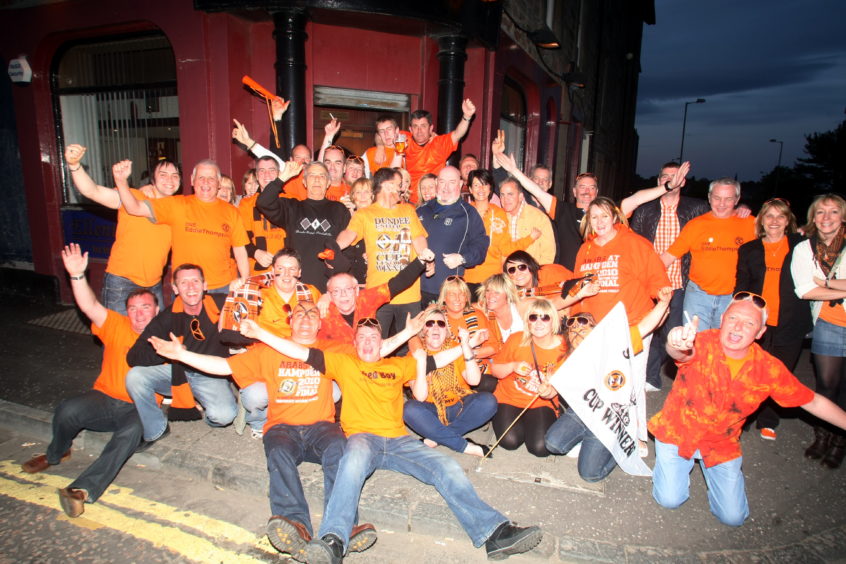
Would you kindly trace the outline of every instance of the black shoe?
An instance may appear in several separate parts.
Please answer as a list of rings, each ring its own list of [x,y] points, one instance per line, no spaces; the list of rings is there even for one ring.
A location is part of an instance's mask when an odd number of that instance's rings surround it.
[[[503,560],[507,558],[511,555],[523,553],[532,549],[539,544],[542,538],[542,532],[539,527],[535,526],[529,527],[517,527],[509,522],[505,522],[498,527],[485,543],[488,560]]]
[[[467,439],[468,443],[478,446],[481,448],[483,454],[483,458],[491,459],[494,456],[491,453],[492,449],[488,445],[477,443],[473,440]]]
[[[333,534],[326,534],[322,538],[313,540],[309,542],[306,548],[306,559],[309,564],[339,564],[343,561],[344,551],[343,543],[340,538]]]
[[[170,428],[169,423],[163,432],[156,440],[150,441],[142,440],[141,444],[136,448],[135,453],[143,452],[149,449],[152,445],[168,436],[170,433]]]

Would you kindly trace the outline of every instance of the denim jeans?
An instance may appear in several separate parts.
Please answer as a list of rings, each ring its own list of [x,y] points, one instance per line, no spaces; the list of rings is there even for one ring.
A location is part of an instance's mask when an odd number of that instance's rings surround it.
[[[700,465],[705,478],[711,512],[723,523],[729,526],[741,526],[749,514],[749,509],[745,489],[744,477],[742,471],[742,455],[732,460],[708,468],[700,458]],[[683,504],[689,498],[690,473],[696,460],[701,456],[698,449],[690,460],[680,456],[676,445],[664,443],[656,438],[655,443],[656,462],[653,472],[653,498],[663,507],[674,509]]]
[[[257,382],[239,390],[242,404],[247,413],[245,419],[250,428],[257,431],[262,431],[267,419],[268,396],[266,384],[263,382]]]
[[[209,289],[206,290],[206,294],[223,294],[225,295],[229,293],[229,288],[230,284],[228,283],[225,285],[217,288]]]
[[[707,293],[692,281],[689,281],[686,287],[683,308],[690,316],[691,320],[695,314],[699,317],[698,324],[698,331],[720,327],[721,316],[731,301],[732,294],[718,295],[712,295]]]
[[[144,440],[151,441],[158,439],[165,430],[167,423],[164,413],[156,402],[155,395],[171,396],[171,366],[167,365],[136,366],[127,373],[126,380],[127,391],[134,402],[144,428]],[[227,378],[206,376],[186,369],[186,377],[194,397],[204,408],[206,423],[211,426],[226,426],[233,421],[237,413],[237,405]]]
[[[561,417],[556,420],[548,430],[545,437],[546,447],[549,452],[558,455],[565,454],[581,442],[578,460],[578,471],[581,478],[588,482],[597,482],[607,477],[616,466],[616,462],[611,453],[587,427],[578,416],[573,409],[568,409]]]
[[[424,483],[435,486],[476,547],[480,547],[507,518],[481,500],[459,464],[448,455],[425,446],[417,439],[409,435],[393,438],[387,438],[365,433],[358,433],[348,437],[346,449],[340,463],[334,487],[319,532],[319,538],[331,533],[342,539],[346,548],[349,541],[349,534],[353,525],[363,485],[367,478],[377,469],[392,470],[412,476]]]
[[[468,443],[463,435],[481,426],[491,419],[497,410],[497,400],[491,393],[479,392],[466,396],[454,404],[446,408],[446,414],[448,425],[444,425],[438,418],[436,406],[432,403],[409,400],[404,404],[403,419],[410,428],[423,437],[430,439],[457,452],[463,452]]]
[[[127,459],[132,456],[141,441],[142,427],[137,411],[132,404],[111,397],[97,390],[90,390],[82,394],[62,401],[54,413],[52,424],[53,436],[46,452],[47,461],[52,464],[59,464],[62,456],[71,446],[74,438],[84,429],[100,432],[113,432],[112,436],[98,457],[68,487],[87,490],[89,496],[88,502],[95,502],[114,479]]]
[[[271,427],[263,437],[270,483],[270,502],[272,515],[280,515],[304,525],[313,537],[313,533],[310,515],[297,468],[304,461],[322,465],[324,481],[324,514],[333,489],[339,462],[343,454],[346,440],[338,424],[327,422],[319,422],[309,425],[294,425],[278,424]]]
[[[669,307],[669,314],[667,320],[652,333],[653,338],[648,355],[646,377],[646,381],[657,389],[661,389],[662,385],[661,370],[667,358],[666,346],[666,341],[669,330],[684,323],[683,314],[683,306],[685,293],[684,289],[675,289]]]
[[[107,308],[117,312],[122,315],[126,315],[126,298],[133,291],[137,289],[145,289],[149,290],[157,297],[159,307],[164,310],[164,306],[161,282],[151,287],[144,287],[136,284],[127,278],[119,276],[106,272],[103,279],[103,286],[101,292],[101,302]]]

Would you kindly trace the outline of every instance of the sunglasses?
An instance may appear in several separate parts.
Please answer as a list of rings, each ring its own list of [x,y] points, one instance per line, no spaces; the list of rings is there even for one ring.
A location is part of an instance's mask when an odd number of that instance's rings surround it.
[[[762,309],[766,308],[767,304],[766,300],[761,296],[757,294],[751,292],[745,291],[741,291],[733,295],[732,301],[751,301],[756,306]]]
[[[535,322],[539,320],[544,322],[548,322],[551,320],[551,316],[547,314],[541,314],[533,313],[528,315],[528,322]]]
[[[462,277],[458,275],[449,275],[445,280],[446,282],[459,281],[463,281]]]
[[[356,325],[357,328],[362,327],[366,327],[375,328],[381,331],[381,326],[378,320],[372,317],[366,317],[359,320]]]
[[[587,326],[593,323],[586,317],[577,315],[570,317],[566,320],[566,327],[570,328],[577,324],[577,322],[579,326]]]
[[[447,324],[444,320],[440,320],[430,319],[425,322],[425,327],[430,328],[435,326],[436,325],[441,328],[445,328]]]
[[[509,274],[513,274],[518,271],[522,272],[527,270],[528,269],[528,265],[524,264],[518,264],[516,265],[508,266],[505,271]]]
[[[193,318],[190,323],[190,329],[195,340],[201,341],[205,341],[205,336],[201,330],[199,318]]]
[[[346,162],[348,163],[352,162],[361,165],[365,164],[364,163],[362,158],[354,155],[347,158]]]

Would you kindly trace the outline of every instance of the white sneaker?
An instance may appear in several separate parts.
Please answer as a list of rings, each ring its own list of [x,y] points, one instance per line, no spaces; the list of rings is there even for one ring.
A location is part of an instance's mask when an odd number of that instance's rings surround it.
[[[251,438],[259,440],[263,438],[263,431],[261,430],[251,429]]]
[[[580,451],[582,443],[580,442],[569,451],[566,453],[566,457],[573,458],[578,458]]]

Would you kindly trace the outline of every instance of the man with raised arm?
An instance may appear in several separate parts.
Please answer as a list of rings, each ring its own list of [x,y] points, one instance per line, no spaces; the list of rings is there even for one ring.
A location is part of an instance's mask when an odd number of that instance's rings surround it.
[[[207,159],[198,162],[190,177],[195,194],[174,196],[162,199],[139,201],[129,188],[127,182],[116,180],[122,204],[129,214],[148,218],[151,223],[169,225],[171,229],[173,266],[189,263],[200,265],[205,273],[209,293],[227,293],[231,279],[230,254],[235,257],[239,278],[249,277],[250,269],[246,249],[249,239],[238,211],[234,206],[217,198],[221,174],[218,165],[213,161]],[[122,161],[123,166],[131,170],[131,161]]]
[[[71,243],[62,250],[62,259],[69,276],[75,300],[79,308],[92,321],[91,330],[103,343],[104,347],[101,369],[92,389],[78,396],[64,400],[55,411],[52,422],[53,436],[45,454],[36,456],[22,465],[24,471],[30,473],[40,472],[69,458],[72,441],[83,429],[114,433],[100,454],[69,486],[59,490],[60,503],[67,516],[74,518],[84,513],[84,503],[94,503],[112,482],[126,461],[136,450],[141,442],[143,429],[139,416],[125,387],[124,380],[129,368],[126,361],[126,353],[158,312],[156,296],[147,289],[135,289],[126,297],[127,316],[121,315],[98,302],[85,277],[88,261],[88,252],[83,254],[77,244]]]
[[[474,358],[466,332],[461,345],[428,358],[422,348],[411,357],[383,358],[381,328],[374,318],[362,318],[356,325],[354,341],[355,354],[334,353],[307,347],[276,337],[249,320],[242,323],[241,331],[246,336],[259,339],[283,354],[307,363],[338,382],[344,397],[340,419],[347,443],[318,535],[306,548],[306,560],[312,564],[341,562],[352,543],[350,534],[357,513],[361,490],[368,476],[380,468],[404,473],[436,487],[476,547],[485,544],[489,559],[498,560],[533,549],[540,541],[542,534],[538,527],[517,528],[503,515],[481,500],[458,463],[448,455],[425,446],[415,437],[408,434],[402,419],[404,385],[410,385],[415,397],[422,401],[428,394],[427,372],[454,360],[462,353],[469,363]]]
[[[846,413],[829,400],[806,387],[777,359],[765,351],[755,342],[766,330],[767,311],[765,299],[749,292],[737,292],[722,315],[718,327],[697,333],[697,317],[689,324],[673,328],[667,338],[667,351],[679,367],[677,377],[661,411],[650,419],[648,428],[655,438],[656,463],[653,472],[653,497],[663,507],[674,509],[686,502],[689,496],[689,474],[698,459],[705,475],[711,512],[723,523],[730,526],[741,526],[749,514],[742,465],[740,437],[745,420],[768,396],[784,407],[801,407],[813,415],[846,430]]]
[[[74,184],[82,195],[99,204],[117,210],[117,225],[114,243],[110,252],[101,290],[101,298],[103,306],[126,316],[126,296],[137,289],[148,289],[157,297],[158,303],[163,303],[162,278],[171,244],[171,231],[168,225],[155,225],[142,218],[130,215],[121,204],[120,196],[117,190],[97,185],[80,163],[87,148],[77,144],[70,144],[65,151],[65,159]],[[178,167],[170,161],[162,160],[156,164],[150,184],[131,191],[138,200],[157,199],[172,196],[180,189],[181,179]],[[117,181],[126,182],[131,170],[123,161],[112,168]]]
[[[271,261],[274,254],[284,247],[285,237],[285,230],[270,223],[256,208],[256,201],[261,191],[272,181],[279,178],[280,168],[274,157],[264,156],[256,159],[256,178],[258,185],[258,190],[251,196],[243,198],[237,206],[250,241],[246,246],[252,275],[267,272],[271,265]]]
[[[150,341],[158,354],[206,373],[222,376],[231,375],[240,387],[245,388],[257,385],[266,386],[269,400],[263,439],[270,481],[269,496],[272,516],[267,525],[267,535],[272,545],[281,552],[289,554],[297,561],[304,561],[306,545],[313,536],[310,513],[297,468],[303,461],[322,465],[324,480],[324,513],[335,482],[335,478],[346,440],[335,418],[335,406],[333,402],[332,382],[324,373],[300,359],[285,355],[261,343],[244,353],[227,359],[188,351],[177,340],[151,337]],[[321,323],[317,308],[312,301],[300,301],[291,312],[292,342],[304,347],[332,348],[339,346],[331,342],[317,340]],[[353,526],[350,537],[350,551],[364,551],[376,541],[376,533],[372,524]]]

